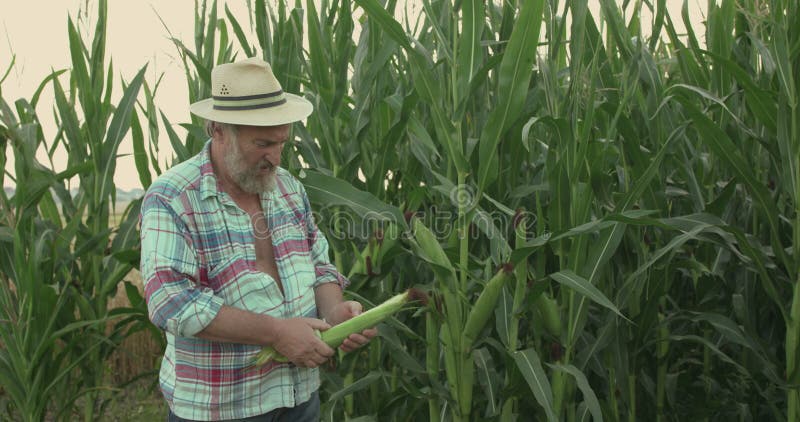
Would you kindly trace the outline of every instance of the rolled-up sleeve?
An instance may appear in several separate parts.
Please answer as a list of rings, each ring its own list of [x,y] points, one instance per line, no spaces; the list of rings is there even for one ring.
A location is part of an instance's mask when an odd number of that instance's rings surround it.
[[[303,187],[300,184],[299,189],[302,195],[304,219],[305,220],[308,239],[310,246],[312,260],[314,264],[316,279],[314,285],[315,288],[326,283],[336,283],[343,289],[349,285],[349,280],[337,270],[336,266],[330,262],[328,241],[315,223],[309,200]]]
[[[172,334],[183,337],[193,336],[208,326],[218,313],[223,303],[223,299],[215,295],[212,289],[203,286],[198,282],[200,275],[200,266],[186,225],[163,197],[153,193],[148,193],[143,200],[141,220],[141,268],[147,305],[150,319],[155,325]]]

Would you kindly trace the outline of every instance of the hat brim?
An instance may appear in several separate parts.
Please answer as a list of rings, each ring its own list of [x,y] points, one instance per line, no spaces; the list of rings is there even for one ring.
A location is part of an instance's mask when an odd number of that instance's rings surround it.
[[[190,112],[200,117],[217,122],[240,125],[255,126],[278,126],[303,120],[313,112],[313,105],[307,100],[294,94],[284,93],[287,102],[279,106],[267,108],[248,110],[216,110],[213,106],[213,99],[209,98],[190,105]]]

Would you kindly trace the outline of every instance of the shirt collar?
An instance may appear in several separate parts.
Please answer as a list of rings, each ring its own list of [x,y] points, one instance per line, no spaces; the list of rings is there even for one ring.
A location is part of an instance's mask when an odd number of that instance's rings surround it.
[[[199,157],[200,161],[200,191],[202,199],[218,196],[220,192],[218,184],[218,180],[213,168],[211,160],[211,138],[206,143]]]

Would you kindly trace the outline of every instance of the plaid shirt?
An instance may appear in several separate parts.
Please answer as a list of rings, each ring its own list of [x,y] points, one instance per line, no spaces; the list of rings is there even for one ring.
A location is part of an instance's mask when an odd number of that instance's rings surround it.
[[[347,282],[329,261],[327,241],[313,222],[309,201],[301,184],[284,169],[278,168],[275,190],[261,195],[261,203],[272,238],[276,263],[284,289],[284,295],[270,276],[255,269],[254,232],[250,217],[234,203],[228,194],[220,190],[210,159],[210,140],[201,153],[166,172],[151,185],[143,200],[141,220],[141,267],[150,319],[166,332],[167,344],[160,371],[161,389],[172,411],[179,417],[196,420],[236,419],[263,414],[280,407],[292,407],[307,400],[319,386],[318,369],[299,368],[289,364],[268,364],[261,368],[251,368],[252,360],[260,350],[259,346],[210,341],[194,337],[213,320],[223,304],[279,318],[317,317],[314,288],[323,283],[337,282],[344,288]]]

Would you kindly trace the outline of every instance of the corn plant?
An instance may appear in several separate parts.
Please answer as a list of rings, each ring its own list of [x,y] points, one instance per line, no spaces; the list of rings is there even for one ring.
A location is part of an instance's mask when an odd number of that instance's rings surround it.
[[[43,81],[30,100],[18,99],[13,110],[2,100],[3,166],[8,147],[16,160],[13,179],[17,186],[11,199],[2,192],[2,236],[3,388],[10,393],[15,414],[25,420],[74,419],[79,408],[85,421],[101,418],[108,391],[106,360],[134,326],[141,328],[146,317],[142,308],[108,310],[108,301],[127,275],[138,263],[136,226],[138,218],[138,202],[131,203],[119,225],[112,224],[110,217],[116,201],[115,172],[119,146],[129,129],[137,97],[144,78],[144,67],[128,82],[123,82],[123,93],[118,103],[111,102],[115,71],[104,55],[108,2],[99,1],[92,42],[87,46],[78,25],[70,17],[67,27],[72,63],[72,70],[55,72]],[[51,141],[44,139],[35,105],[47,85],[52,87],[55,99],[54,115],[59,130]],[[66,170],[54,172],[53,160],[56,149],[63,149],[67,154]],[[48,161],[42,164],[36,156],[38,151],[44,151]]]
[[[249,27],[202,5],[196,16],[200,35],[186,64],[190,82],[197,85],[215,57],[234,57],[227,32],[231,27],[241,51],[250,56],[260,49],[290,92],[302,92],[315,104],[316,114],[295,129],[299,140],[285,162],[305,183],[323,229],[332,241],[336,265],[353,279],[352,295],[373,304],[416,284],[425,284],[435,295],[424,321],[400,318],[381,328],[381,339],[341,362],[343,375],[326,374],[325,419],[373,415],[381,419],[469,420],[473,419],[662,420],[668,417],[797,420],[797,399],[798,163],[796,90],[798,70],[798,5],[786,0],[709,2],[704,37],[692,28],[688,2],[678,17],[667,12],[666,1],[600,2],[600,13],[592,15],[588,1],[447,2],[423,1],[420,16],[396,20],[403,12],[394,1],[344,0],[270,5],[262,1],[252,2]],[[649,9],[653,21],[643,21],[642,10]],[[220,53],[209,53],[217,38]]]
[[[2,192],[2,221],[0,244],[2,248],[2,285],[0,289],[0,335],[2,339],[0,375],[2,385],[12,404],[13,414],[25,421],[43,421],[48,411],[58,414],[71,410],[75,390],[70,387],[70,376],[86,355],[75,354],[77,346],[63,347],[82,327],[99,321],[77,321],[74,315],[76,290],[69,284],[65,269],[69,256],[55,222],[43,216],[37,209],[39,202],[45,211],[49,201],[41,199],[50,195],[49,190],[60,177],[36,164],[34,153],[41,140],[41,132],[31,104],[23,98],[15,102],[19,115],[2,99],[2,162],[4,166],[9,149],[14,157],[17,179],[29,181],[19,185],[11,199]],[[89,353],[97,349],[102,341],[96,339],[83,345]]]

